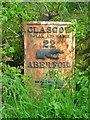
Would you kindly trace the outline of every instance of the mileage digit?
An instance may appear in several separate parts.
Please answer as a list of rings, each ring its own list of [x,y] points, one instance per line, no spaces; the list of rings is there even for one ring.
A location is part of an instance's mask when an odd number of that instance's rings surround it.
[[[55,41],[54,40],[50,40],[50,48],[54,48],[55,46]]]

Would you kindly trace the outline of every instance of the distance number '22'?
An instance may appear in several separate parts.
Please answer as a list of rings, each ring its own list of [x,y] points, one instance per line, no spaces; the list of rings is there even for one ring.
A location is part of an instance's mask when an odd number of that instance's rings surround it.
[[[44,40],[43,43],[43,47],[49,48],[47,47],[54,48],[55,46],[55,41],[53,40],[48,41],[50,40]]]

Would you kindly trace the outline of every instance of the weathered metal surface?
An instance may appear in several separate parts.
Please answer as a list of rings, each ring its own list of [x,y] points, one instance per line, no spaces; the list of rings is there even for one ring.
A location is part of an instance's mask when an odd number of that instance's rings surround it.
[[[66,27],[73,25],[69,22],[27,22],[29,23],[25,23],[24,30],[24,40],[25,54],[24,71],[25,74],[30,74],[32,73],[36,81],[40,80],[42,78],[43,80],[46,76],[47,71],[50,70],[58,69],[61,70],[64,77],[69,76],[72,74],[74,66],[75,54],[75,41],[74,34],[73,32],[67,33],[66,32]]]
[[[48,58],[53,59],[59,59],[59,54],[62,53],[60,54],[64,53],[63,50],[51,49],[41,49],[37,50],[37,51],[36,55],[37,53],[37,58],[40,59],[44,59]]]

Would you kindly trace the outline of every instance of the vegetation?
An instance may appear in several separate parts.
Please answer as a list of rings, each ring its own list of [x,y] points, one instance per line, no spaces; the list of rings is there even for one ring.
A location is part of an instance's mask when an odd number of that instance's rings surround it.
[[[9,67],[8,71],[6,66],[5,70],[6,69],[3,75],[3,117],[6,118],[88,118],[88,71],[90,71],[90,68],[85,71],[86,72],[81,72],[78,70],[76,70],[74,76],[73,80],[68,79],[64,79],[64,81],[66,84],[66,86],[64,86],[59,90],[54,88],[54,85],[49,91],[49,88],[43,89],[42,88],[41,92],[36,90],[34,83],[32,86],[30,82],[27,82],[33,79],[32,78],[28,76],[24,76],[20,74],[20,69],[16,69],[15,67]],[[75,87],[77,83],[77,88]],[[27,83],[28,83],[28,85],[24,84]],[[36,95],[37,93],[37,97]]]
[[[15,3],[16,2],[3,2],[2,5],[2,12],[3,16],[2,21],[2,33],[3,31],[2,40],[2,74],[3,72],[2,79],[3,88],[2,99],[3,105],[1,109],[2,109],[2,117],[5,118],[88,118],[89,116],[89,112],[88,108],[89,102],[89,96],[88,91],[89,87],[89,83],[88,79],[90,74],[90,50],[89,29],[88,24],[89,26],[88,13],[89,7],[88,2],[82,3],[76,2],[68,3],[60,2],[62,3],[56,2],[50,2],[52,3],[44,2],[40,2],[35,3],[31,2],[23,3],[19,2]],[[24,52],[23,42],[24,40],[24,22],[29,21],[38,21],[40,20],[57,21],[61,21],[65,22],[68,21],[73,23],[73,27],[76,34],[75,39],[76,37],[76,62],[75,71],[72,80],[68,79],[63,80],[66,85],[64,88],[64,86],[59,90],[55,89],[55,85],[50,89],[47,87],[46,89],[42,89],[40,93],[41,94],[38,94],[37,89],[34,84],[32,85],[27,81],[32,81],[32,77],[31,76],[23,75]],[[57,73],[61,74],[58,70]],[[58,80],[58,76],[57,74],[57,78]],[[37,97],[35,97],[36,95],[37,93]],[[24,83],[29,83],[27,84]],[[28,91],[33,91],[31,92]]]

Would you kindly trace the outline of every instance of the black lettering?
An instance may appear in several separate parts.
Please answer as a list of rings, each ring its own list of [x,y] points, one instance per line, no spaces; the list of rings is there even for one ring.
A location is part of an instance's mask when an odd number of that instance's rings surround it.
[[[55,41],[54,40],[50,40],[50,48],[54,48],[55,46]]]
[[[51,62],[46,62],[46,67],[51,68],[50,63]]]
[[[66,68],[66,62],[63,62],[63,68]]]
[[[44,40],[43,43],[43,47],[44,47],[48,48],[49,42],[48,40]]]
[[[29,33],[32,33],[33,31],[32,27],[29,27],[28,30]]]
[[[53,27],[52,31],[53,33],[57,33],[57,27]]]
[[[37,29],[35,28],[37,27],[33,27],[34,31],[34,33],[38,33]]]
[[[59,68],[62,68],[62,62],[59,62],[58,65]]]
[[[44,68],[44,64],[46,63],[43,62],[39,62],[40,66],[40,68]]]
[[[45,62],[47,63],[43,62],[39,62],[35,61],[36,62],[31,63],[33,62],[29,62],[27,67],[30,68],[46,68],[44,67],[49,68],[56,68],[54,67],[63,68],[70,68],[70,63],[68,62]]]
[[[52,62],[53,67],[54,69],[57,65],[57,62]]]
[[[61,37],[62,38],[64,38],[66,36],[62,34]]]
[[[47,33],[51,33],[51,27],[48,27],[47,29]]]
[[[28,30],[29,33],[33,33],[31,32],[38,33],[47,33],[45,32],[49,33],[53,32],[54,33],[58,33],[56,32],[63,33],[64,31],[64,27],[59,27],[61,28],[55,27],[51,28],[53,27],[47,27],[46,32],[44,28],[45,27],[41,27],[40,32],[37,27],[29,27]]]
[[[37,33],[36,38],[44,38],[43,34],[38,34]]]
[[[45,31],[43,27],[42,27],[40,31],[40,33],[45,33]]]
[[[30,37],[36,37],[36,35],[32,34],[30,34]]]
[[[47,34],[47,37],[50,38],[51,38],[55,36],[51,34]]]
[[[29,61],[28,68],[33,68],[31,61],[30,63]]]
[[[63,33],[64,32],[64,28],[62,27],[60,27],[59,30],[60,33]]]
[[[70,68],[69,62],[63,62],[63,68]]]
[[[33,62],[34,64],[34,68],[38,68],[38,62]]]

